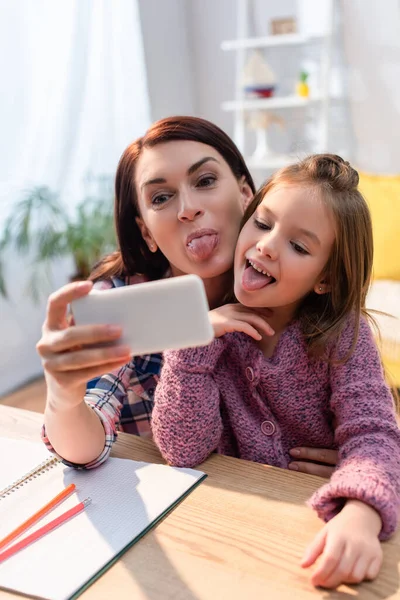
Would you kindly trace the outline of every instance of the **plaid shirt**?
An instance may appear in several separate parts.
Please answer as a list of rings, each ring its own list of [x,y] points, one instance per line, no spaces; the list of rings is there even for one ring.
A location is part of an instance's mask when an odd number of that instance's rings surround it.
[[[151,416],[153,405],[155,388],[157,384],[162,364],[162,354],[135,356],[130,362],[117,370],[102,376],[89,382],[84,400],[98,415],[103,425],[105,432],[105,446],[100,456],[93,461],[85,465],[78,465],[62,460],[66,465],[82,468],[93,468],[105,461],[110,453],[113,442],[117,439],[117,431],[122,431],[145,437],[151,437]],[[147,280],[142,276],[132,276],[123,280],[115,278],[95,284],[96,289],[107,289],[140,283]],[[43,426],[42,433],[42,438],[47,447],[51,452],[55,453]]]

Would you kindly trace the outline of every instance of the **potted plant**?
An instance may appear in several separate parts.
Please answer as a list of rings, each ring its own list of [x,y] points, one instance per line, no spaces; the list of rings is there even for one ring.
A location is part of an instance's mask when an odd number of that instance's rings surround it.
[[[51,278],[51,265],[55,259],[70,256],[74,259],[75,273],[71,274],[70,280],[84,279],[88,277],[93,266],[102,256],[115,249],[116,243],[113,216],[113,199],[109,178],[96,178],[97,190],[95,194],[87,195],[71,212],[60,202],[58,194],[44,186],[31,188],[12,208],[11,213],[7,219],[0,237],[0,295],[7,298],[7,284],[4,273],[5,255],[6,251],[14,250],[20,255],[29,255],[31,261],[29,267],[31,272],[28,281],[28,292],[35,301],[44,293]]]

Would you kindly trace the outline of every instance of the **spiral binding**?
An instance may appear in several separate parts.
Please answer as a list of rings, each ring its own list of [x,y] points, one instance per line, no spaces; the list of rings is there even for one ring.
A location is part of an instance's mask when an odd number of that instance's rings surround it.
[[[28,472],[22,477],[0,491],[0,500],[1,500],[10,495],[35,478],[40,476],[44,473],[47,472],[61,462],[61,461],[58,457],[54,456],[47,459]]]

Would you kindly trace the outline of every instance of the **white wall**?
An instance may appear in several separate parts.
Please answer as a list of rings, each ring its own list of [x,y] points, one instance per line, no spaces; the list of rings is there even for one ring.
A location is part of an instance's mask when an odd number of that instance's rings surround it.
[[[151,107],[152,119],[156,120],[173,115],[192,115],[196,113],[194,79],[192,53],[190,38],[192,34],[188,13],[192,0],[139,0],[139,7],[140,13],[147,74],[147,81]]]
[[[226,39],[234,39],[237,34],[237,0],[139,0],[141,14],[152,115],[153,120],[172,114],[191,114],[203,117],[216,123],[230,135],[234,136],[234,115],[221,110],[222,101],[233,99],[235,95],[235,51],[225,52],[221,50],[221,42]],[[319,0],[254,0],[248,4],[253,7],[249,12],[249,29],[257,36],[269,35],[271,19],[286,16],[297,16],[299,25],[314,33],[324,29],[324,10]],[[315,64],[319,68],[321,45],[315,44],[309,48],[285,47],[267,49],[267,58],[278,77],[282,93],[291,93],[295,79],[302,67]],[[306,152],[313,149],[304,132],[304,110],[280,111],[286,122],[286,128],[272,131],[272,141],[277,152]],[[332,112],[332,150],[339,152],[347,151],[347,156],[351,156],[351,131],[346,104],[341,100],[335,102]],[[336,43],[333,57],[335,92],[341,87],[338,83],[344,72],[340,43]],[[248,151],[252,152],[256,140],[251,131],[247,135]],[[257,184],[262,182],[267,173],[258,171],[254,173]],[[319,135],[314,126],[313,135]]]

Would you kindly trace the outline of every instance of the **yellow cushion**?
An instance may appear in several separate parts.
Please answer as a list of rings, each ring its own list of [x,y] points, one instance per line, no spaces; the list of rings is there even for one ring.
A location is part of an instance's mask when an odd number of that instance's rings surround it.
[[[371,211],[374,240],[374,266],[373,275],[374,279],[389,279],[400,280],[400,176],[382,176],[360,173],[360,183],[359,188],[368,202]]]
[[[393,362],[383,357],[383,362],[387,376],[388,381],[389,385],[400,389],[400,362]]]

